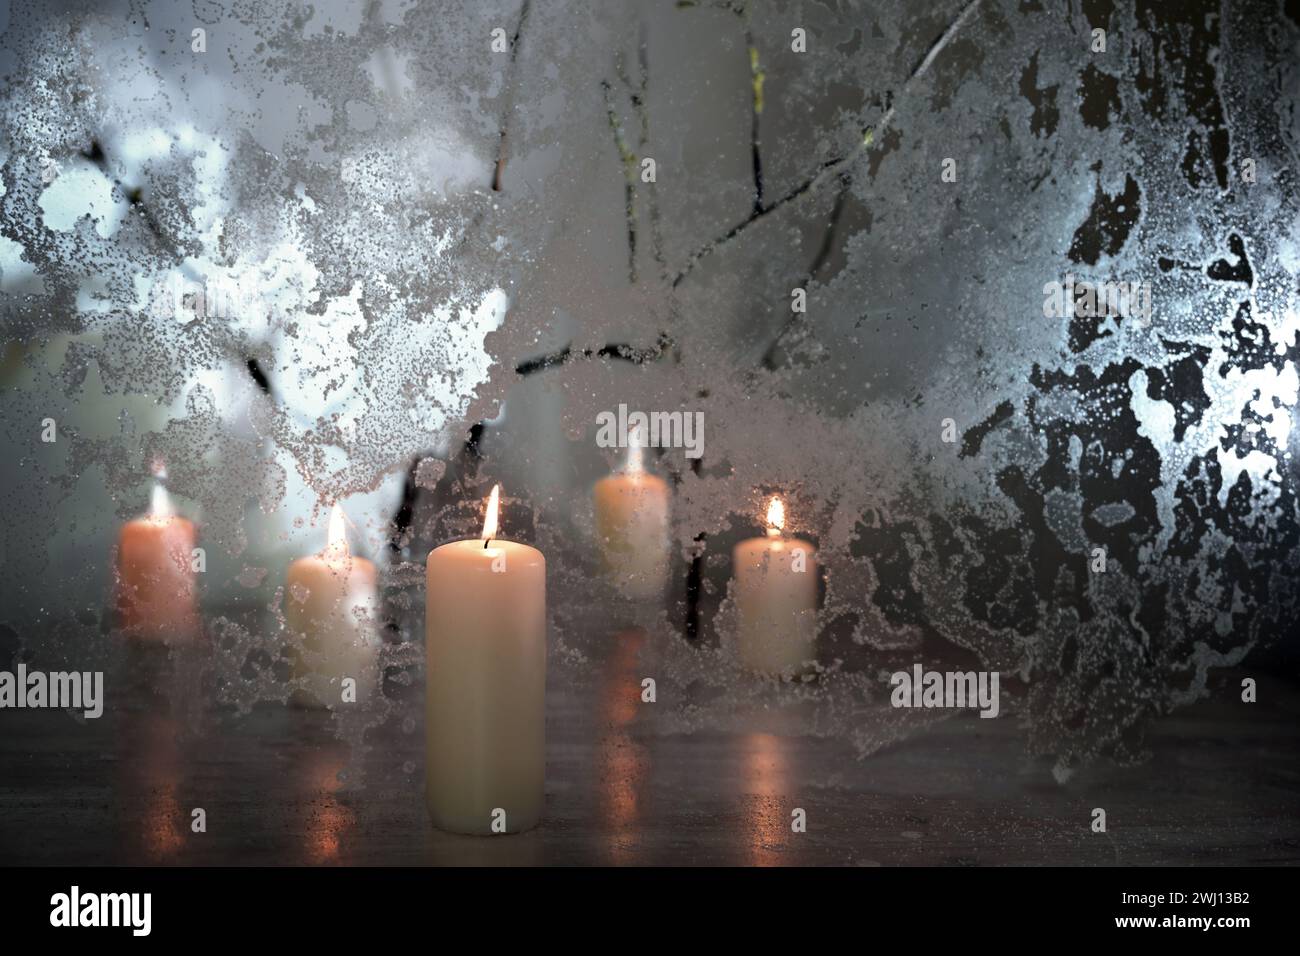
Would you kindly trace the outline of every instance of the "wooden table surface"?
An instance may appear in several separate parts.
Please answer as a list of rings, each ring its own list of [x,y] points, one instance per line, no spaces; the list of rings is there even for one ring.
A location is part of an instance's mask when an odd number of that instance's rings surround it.
[[[588,685],[575,686],[563,668],[552,669],[548,698],[547,814],[542,827],[521,835],[474,838],[439,833],[428,824],[423,805],[423,734],[410,710],[369,730],[358,762],[331,714],[262,702],[246,714],[229,707],[180,707],[143,677],[97,720],[81,721],[62,711],[8,710],[0,714],[0,864],[819,864],[868,866],[902,864],[1280,864],[1300,862],[1300,686],[1261,680],[1261,703],[1204,702],[1154,723],[1148,739],[1151,759],[1134,767],[1100,761],[1057,784],[1048,759],[1028,757],[1017,719],[982,720],[969,713],[946,719],[862,759],[841,737],[709,729],[675,732],[646,719],[634,653],[618,643]],[[1096,835],[1089,827],[1092,807],[1106,808],[1109,831]],[[807,832],[791,832],[791,811],[806,810]],[[194,833],[190,824],[196,806],[206,811],[206,832]]]

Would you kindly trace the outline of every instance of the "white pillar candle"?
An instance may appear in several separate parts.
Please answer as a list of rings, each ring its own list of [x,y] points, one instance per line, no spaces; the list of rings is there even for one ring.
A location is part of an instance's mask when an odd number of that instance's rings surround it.
[[[150,513],[123,526],[120,532],[116,564],[118,602],[122,624],[129,635],[150,639],[190,639],[199,633],[199,625],[194,570],[196,533],[193,523],[175,514],[161,480],[161,471],[152,492]]]
[[[747,539],[736,545],[733,552],[734,596],[738,614],[737,642],[740,660],[747,668],[760,673],[792,676],[807,670],[815,658],[817,583],[815,551],[807,541],[781,536],[784,525],[784,507],[780,499],[773,497],[767,513],[768,532],[766,537]]]
[[[347,545],[345,517],[337,503],[332,508],[326,547],[321,553],[296,560],[288,567],[284,605],[285,623],[298,639],[291,652],[293,676],[303,682],[302,692],[294,696],[298,702],[314,707],[368,702],[378,690],[378,656],[380,641],[375,618],[377,610],[377,574],[374,563],[351,554]]]
[[[629,436],[627,465],[623,473],[604,477],[594,485],[593,496],[596,528],[603,564],[607,574],[625,596],[637,600],[659,598],[664,593],[669,567],[669,494],[666,482],[644,471],[640,439],[636,431]]]
[[[545,743],[546,602],[545,556],[528,545],[496,538],[499,488],[493,487],[481,538],[444,544],[430,553],[427,563],[426,635],[426,799],[432,822],[441,829],[468,835],[526,831],[540,820],[544,799]]]

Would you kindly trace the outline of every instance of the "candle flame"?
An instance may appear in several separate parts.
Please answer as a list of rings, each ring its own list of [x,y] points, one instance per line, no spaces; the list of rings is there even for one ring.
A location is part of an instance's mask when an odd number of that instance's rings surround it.
[[[161,483],[155,483],[151,493],[150,512],[149,517],[155,521],[165,521],[173,516],[174,511],[168,493]]]
[[[493,486],[487,505],[482,534],[485,546],[497,535],[499,504],[499,484]]]
[[[768,526],[768,534],[772,536],[779,535],[785,526],[785,511],[783,503],[779,497],[774,496],[769,503],[766,518]]]
[[[639,424],[628,433],[628,449],[625,473],[636,475],[644,472],[641,432]]]
[[[327,553],[337,556],[346,556],[348,552],[346,517],[340,505],[336,501],[333,505],[329,522],[327,536]]]

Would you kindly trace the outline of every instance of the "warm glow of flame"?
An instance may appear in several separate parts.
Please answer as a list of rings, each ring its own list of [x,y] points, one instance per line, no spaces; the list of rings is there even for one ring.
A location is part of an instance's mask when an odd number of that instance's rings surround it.
[[[165,521],[172,517],[174,513],[170,498],[165,488],[159,483],[155,483],[151,493],[150,513],[149,517],[155,521]]]
[[[780,498],[774,496],[769,504],[766,517],[769,535],[779,535],[785,526],[785,511],[784,506]]]
[[[499,498],[499,485],[494,485],[487,504],[482,535],[482,539],[486,542],[496,537],[498,526]]]
[[[337,501],[332,508],[328,527],[327,552],[333,555],[348,555],[346,516]]]
[[[626,473],[634,475],[641,474],[644,470],[641,434],[639,426],[632,429],[628,436],[628,450],[626,468]]]

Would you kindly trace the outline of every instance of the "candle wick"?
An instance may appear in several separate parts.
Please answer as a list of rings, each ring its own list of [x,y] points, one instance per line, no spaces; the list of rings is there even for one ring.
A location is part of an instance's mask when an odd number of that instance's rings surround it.
[[[484,550],[486,550],[490,544],[491,538],[485,538],[484,541]]]

